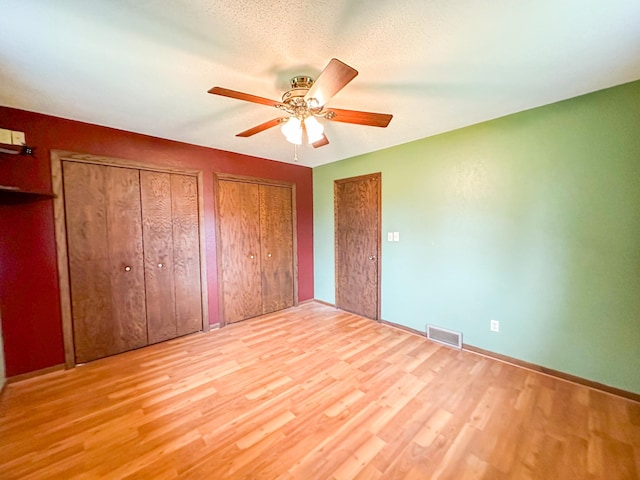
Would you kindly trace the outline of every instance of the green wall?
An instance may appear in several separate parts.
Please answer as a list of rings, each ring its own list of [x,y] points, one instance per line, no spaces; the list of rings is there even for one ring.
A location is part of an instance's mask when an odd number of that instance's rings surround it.
[[[423,331],[428,323],[463,332],[464,343],[640,394],[640,81],[616,87],[421,140],[315,168],[314,174],[314,222],[315,298],[334,303],[333,180],[382,171],[382,319]],[[386,242],[388,231],[400,231],[400,242]],[[500,320],[500,334],[489,331],[490,319]]]

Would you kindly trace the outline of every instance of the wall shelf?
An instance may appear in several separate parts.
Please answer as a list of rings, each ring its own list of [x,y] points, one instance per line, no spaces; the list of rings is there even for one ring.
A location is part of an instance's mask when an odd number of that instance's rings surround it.
[[[0,153],[15,155],[17,154],[22,155],[27,155],[32,153],[34,147],[29,147],[25,145],[14,145],[10,144],[0,143]]]
[[[56,196],[49,192],[29,190],[23,190],[17,187],[0,185],[0,204],[13,204],[26,203],[35,201],[52,199]]]

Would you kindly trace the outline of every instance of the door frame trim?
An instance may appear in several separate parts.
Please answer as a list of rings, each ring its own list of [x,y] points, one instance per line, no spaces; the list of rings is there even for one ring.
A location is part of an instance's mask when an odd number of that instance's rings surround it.
[[[338,224],[337,220],[339,204],[337,200],[337,189],[338,185],[352,182],[356,182],[376,178],[378,183],[378,196],[376,243],[377,255],[376,253],[377,283],[377,294],[376,317],[374,320],[380,321],[381,315],[381,258],[382,246],[381,242],[382,228],[382,186],[381,171],[369,174],[361,175],[342,179],[334,180],[334,274],[335,296],[335,301],[337,308],[341,308],[338,305],[338,257],[337,253],[338,247],[338,236],[337,232]]]
[[[51,176],[52,182],[55,236],[62,325],[65,362],[65,368],[69,369],[75,367],[75,345],[73,335],[73,321],[71,309],[71,296],[65,210],[62,169],[62,160],[106,166],[129,168],[166,173],[173,173],[197,177],[198,195],[198,203],[200,270],[202,322],[202,331],[207,332],[210,328],[209,322],[208,297],[204,219],[204,197],[203,172],[199,170],[168,166],[158,166],[147,163],[132,160],[86,154],[62,150],[51,150]]]
[[[216,260],[218,287],[218,307],[220,327],[227,325],[224,313],[222,262],[221,252],[222,253],[220,224],[219,217],[220,207],[219,203],[220,181],[233,181],[243,183],[248,183],[262,185],[277,186],[291,188],[292,226],[293,236],[292,240],[293,256],[293,306],[298,306],[298,263],[297,240],[298,235],[297,222],[296,195],[296,184],[293,182],[225,173],[215,172],[213,189],[214,197],[214,213],[216,233]]]

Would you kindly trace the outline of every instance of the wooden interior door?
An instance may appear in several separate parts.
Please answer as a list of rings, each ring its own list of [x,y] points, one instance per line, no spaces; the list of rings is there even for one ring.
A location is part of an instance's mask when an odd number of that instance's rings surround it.
[[[177,337],[175,294],[172,219],[171,174],[144,170],[140,174],[140,195],[142,207],[144,251],[144,265],[146,289],[147,323],[149,343],[155,343]]]
[[[144,284],[139,174],[137,170],[72,162],[62,162],[72,313],[76,363],[82,363],[147,345],[146,314]]]
[[[202,330],[202,302],[200,260],[199,222],[198,209],[198,195],[197,178],[192,176],[172,174],[171,178],[173,233],[173,252],[174,266],[173,271],[175,282],[175,306],[177,335],[183,335]]]
[[[293,241],[292,191],[290,187],[267,185],[259,185],[260,205],[260,224],[262,271],[262,313],[268,313],[290,307],[294,305],[294,274]]]
[[[336,304],[338,308],[377,320],[379,315],[380,252],[381,216],[381,173],[334,181],[335,244]]]
[[[259,184],[227,180],[218,180],[218,206],[220,271],[222,294],[223,318],[226,323],[231,323],[262,314],[261,248],[260,241]]]

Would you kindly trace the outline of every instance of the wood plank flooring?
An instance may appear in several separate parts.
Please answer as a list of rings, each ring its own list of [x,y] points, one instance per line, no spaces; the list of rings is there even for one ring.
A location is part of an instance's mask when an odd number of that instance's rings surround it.
[[[415,335],[313,302],[296,308],[104,359],[67,371],[61,371],[8,385],[0,400],[0,479],[339,479],[638,479],[640,474],[640,404],[473,354],[439,346]]]

